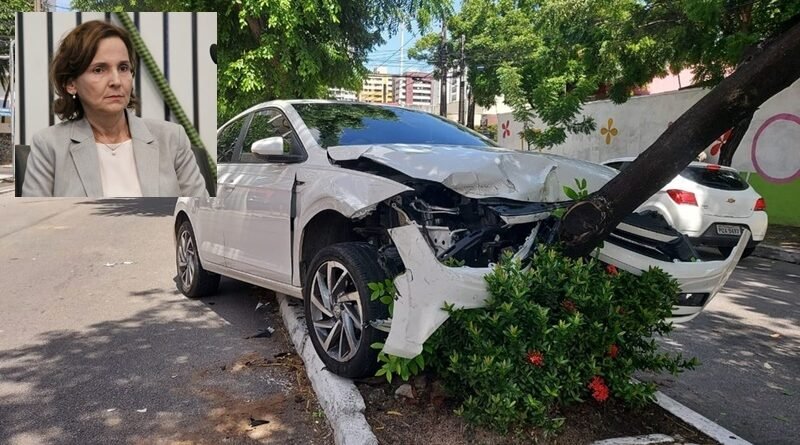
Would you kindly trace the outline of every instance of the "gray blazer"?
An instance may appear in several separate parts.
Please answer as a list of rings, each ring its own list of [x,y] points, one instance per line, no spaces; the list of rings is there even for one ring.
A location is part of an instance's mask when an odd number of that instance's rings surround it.
[[[85,118],[74,121],[65,121],[34,134],[22,190],[22,196],[94,197],[103,197],[99,163],[94,136],[89,122]],[[143,196],[175,197],[180,196],[207,197],[208,193],[185,131],[180,125],[163,121],[139,118],[126,110],[136,166]]]

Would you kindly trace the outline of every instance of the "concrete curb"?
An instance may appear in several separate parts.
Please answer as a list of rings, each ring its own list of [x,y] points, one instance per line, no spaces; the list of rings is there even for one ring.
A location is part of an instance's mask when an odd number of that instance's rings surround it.
[[[753,445],[735,434],[666,395],[658,390],[655,395],[657,404],[669,412],[697,429],[708,436],[724,445]]]
[[[789,252],[781,248],[770,245],[759,244],[755,249],[753,253],[754,256],[781,261],[797,264],[800,264],[800,253]]]
[[[377,445],[378,441],[366,420],[364,413],[366,406],[360,393],[352,381],[338,376],[324,369],[324,364],[318,356],[309,337],[303,317],[302,305],[290,304],[290,299],[293,303],[299,300],[281,294],[277,294],[281,314],[286,328],[298,354],[304,362],[307,374],[321,406],[333,430],[335,443],[339,445]]]

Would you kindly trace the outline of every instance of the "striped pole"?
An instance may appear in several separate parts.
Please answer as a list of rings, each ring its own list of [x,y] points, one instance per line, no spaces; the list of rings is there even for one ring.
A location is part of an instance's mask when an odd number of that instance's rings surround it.
[[[214,183],[216,183],[216,171],[215,164],[208,153],[196,129],[192,124],[176,97],[165,77],[153,58],[148,48],[144,42],[135,26],[126,12],[116,12],[114,13],[122,25],[130,34],[134,48],[137,52],[156,84],[162,97],[178,121],[185,129],[191,143],[195,147],[202,149],[206,159],[208,166],[214,177]]]

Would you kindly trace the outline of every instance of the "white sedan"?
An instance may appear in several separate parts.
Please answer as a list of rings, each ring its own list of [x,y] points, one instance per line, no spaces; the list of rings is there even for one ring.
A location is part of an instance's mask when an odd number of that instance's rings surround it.
[[[571,205],[561,186],[585,178],[590,192],[598,189],[615,174],[607,167],[552,155],[503,149],[489,139],[438,116],[397,107],[326,101],[274,101],[251,107],[218,129],[218,185],[216,198],[179,198],[174,211],[178,285],[183,294],[195,298],[215,291],[221,274],[303,299],[307,326],[315,349],[330,371],[350,378],[375,372],[377,352],[369,345],[385,340],[384,352],[409,358],[421,353],[423,342],[449,317],[442,308],[445,302],[464,308],[482,307],[488,295],[483,277],[506,249],[525,260],[540,244],[554,241],[559,221],[551,211]],[[673,311],[674,321],[686,321],[697,315],[725,283],[747,242],[746,232],[733,255],[724,261],[694,262],[694,252],[687,240],[658,217],[632,215],[609,236],[597,257],[635,274],[655,265],[675,277],[682,287]],[[370,299],[369,283],[393,279],[398,292],[391,319],[384,304]],[[448,267],[443,263],[451,259],[464,263],[463,267]]]
[[[768,219],[765,200],[745,181],[741,178],[738,171],[730,167],[698,162],[692,162],[676,177],[636,210],[637,212],[654,211],[662,215],[670,225],[689,237],[693,244],[715,247],[726,257],[730,254],[744,230],[751,231],[752,237],[742,256],[747,258],[765,237],[768,225]],[[628,166],[636,158],[626,157],[606,161],[602,164],[620,171]]]

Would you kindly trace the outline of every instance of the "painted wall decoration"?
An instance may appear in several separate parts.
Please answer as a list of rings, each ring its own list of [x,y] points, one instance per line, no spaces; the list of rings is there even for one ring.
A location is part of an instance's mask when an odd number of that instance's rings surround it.
[[[797,197],[800,193],[800,99],[800,79],[792,85],[763,104],[754,116],[732,159],[732,166],[738,169],[766,200],[771,224],[786,224],[800,226],[800,208]],[[565,143],[552,149],[551,153],[599,163],[617,157],[636,156],[653,143],[666,128],[710,90],[693,88],[683,90],[630,98],[625,104],[618,105],[606,100],[587,103],[582,110],[582,114],[593,118],[602,125],[598,133],[587,135],[569,135]],[[731,132],[727,131],[705,148],[706,162],[713,163],[719,161],[720,148],[730,140]],[[498,115],[499,119],[509,122],[511,133],[522,126],[509,113]],[[515,138],[500,139],[501,145],[511,148],[521,149],[520,141]],[[625,131],[618,130],[619,122],[625,122]]]
[[[756,172],[766,180],[778,184],[791,182],[800,178],[800,142],[800,116],[790,113],[778,113],[765,120],[757,130],[751,144],[751,160]],[[787,163],[776,163],[771,161],[776,158],[780,158],[778,151],[785,145],[794,145],[795,156],[790,156]]]
[[[612,138],[618,134],[618,129],[614,127],[614,123],[613,118],[609,118],[606,126],[601,128],[600,132],[601,136],[604,136],[606,145],[610,145]]]

